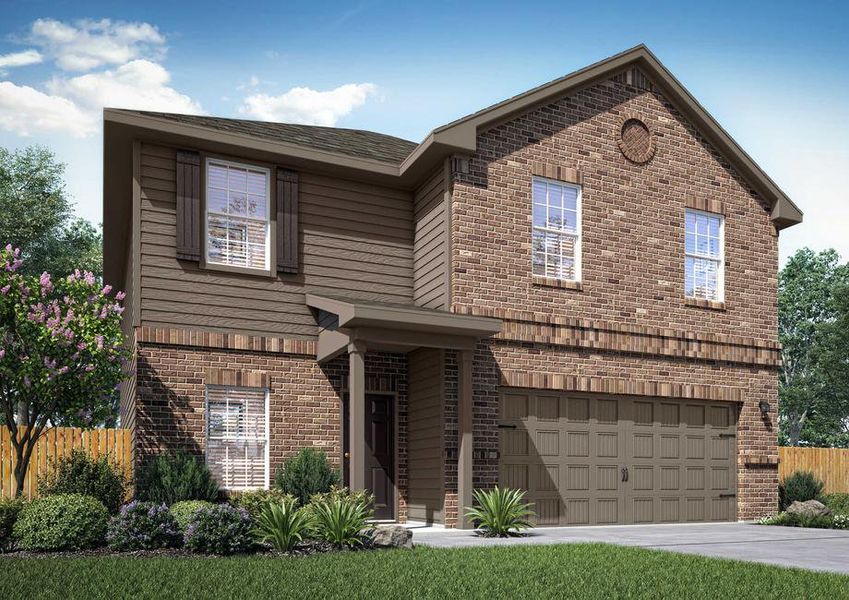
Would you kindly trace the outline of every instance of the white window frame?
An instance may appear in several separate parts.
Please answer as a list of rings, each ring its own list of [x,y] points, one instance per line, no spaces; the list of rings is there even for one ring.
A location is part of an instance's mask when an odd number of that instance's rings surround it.
[[[204,255],[205,263],[216,267],[233,268],[265,273],[269,272],[271,268],[271,213],[272,209],[271,186],[271,169],[255,165],[210,157],[205,159],[204,182]],[[263,172],[265,177],[266,216],[264,220],[246,216],[237,218],[258,222],[265,222],[265,268],[260,268],[243,265],[235,265],[224,262],[218,262],[210,260],[209,253],[210,240],[209,229],[209,170],[212,163],[224,166]],[[223,213],[219,213],[214,211],[210,214],[221,216],[230,216]]]
[[[696,295],[687,295],[686,286],[686,259],[689,258],[718,262],[717,273],[717,296],[715,300],[706,299],[715,302],[725,302],[725,215],[691,208],[685,208],[684,231],[684,267],[685,271],[684,284],[685,297],[690,299],[707,300]],[[686,220],[687,214],[702,215],[714,219],[719,219],[719,258],[699,254],[694,252],[688,252],[686,248]]]
[[[531,238],[532,251],[531,264],[531,271],[533,276],[533,233],[536,231],[563,236],[575,236],[574,270],[575,274],[574,279],[562,277],[534,276],[578,283],[582,282],[582,185],[533,175],[531,185],[531,223],[532,227]],[[534,206],[534,197],[533,184],[537,181],[543,181],[547,183],[577,190],[576,205],[576,230],[574,234],[553,228],[536,226],[533,222]]]
[[[270,395],[268,389],[247,387],[243,386],[234,386],[211,384],[207,384],[204,390],[205,399],[204,406],[204,420],[205,462],[209,469],[209,430],[210,406],[209,388],[254,392],[261,391],[264,395],[265,436],[264,441],[265,446],[264,459],[265,464],[262,489],[266,490],[270,488],[270,426],[269,415]],[[260,488],[255,488],[239,487],[233,488],[220,485],[221,489],[227,491],[247,491]]]

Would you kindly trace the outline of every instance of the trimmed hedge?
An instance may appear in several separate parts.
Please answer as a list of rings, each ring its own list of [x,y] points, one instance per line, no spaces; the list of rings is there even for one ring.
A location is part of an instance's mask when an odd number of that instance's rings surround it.
[[[215,504],[204,500],[188,500],[174,503],[169,509],[173,517],[174,517],[181,532],[185,531],[189,524],[194,514],[199,510],[215,506]]]
[[[25,504],[23,500],[19,498],[0,498],[0,552],[12,547],[13,541],[13,528],[20,512],[23,508]]]
[[[50,551],[87,549],[101,545],[104,541],[107,528],[108,513],[102,502],[95,498],[79,494],[63,494],[45,497],[31,502],[22,509],[13,528],[13,535],[21,549],[33,551]]]
[[[251,550],[254,544],[252,532],[252,524],[248,512],[242,508],[237,509],[228,504],[220,504],[209,507],[202,508],[194,513],[190,519],[184,534],[185,547],[193,551],[208,554],[216,554],[223,555],[247,552]]]

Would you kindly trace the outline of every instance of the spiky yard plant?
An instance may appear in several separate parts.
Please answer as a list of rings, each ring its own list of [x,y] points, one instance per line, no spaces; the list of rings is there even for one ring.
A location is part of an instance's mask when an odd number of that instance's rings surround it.
[[[362,544],[365,538],[363,532],[372,516],[372,511],[364,501],[347,498],[334,498],[313,504],[311,510],[314,520],[314,529],[319,538],[338,548]]]
[[[311,513],[297,506],[295,498],[284,498],[280,500],[272,500],[263,505],[257,516],[253,533],[257,542],[269,545],[277,551],[286,552],[291,550],[304,539],[311,526]]]
[[[475,505],[471,507],[466,507],[466,516],[474,522],[480,534],[487,537],[505,537],[518,534],[523,530],[534,527],[528,520],[536,514],[532,511],[533,503],[524,503],[525,491],[517,489],[503,488],[496,487],[491,490],[475,490],[473,494]]]

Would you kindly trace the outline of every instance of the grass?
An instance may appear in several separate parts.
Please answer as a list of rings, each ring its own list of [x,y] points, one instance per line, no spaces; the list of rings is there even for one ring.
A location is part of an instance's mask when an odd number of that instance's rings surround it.
[[[510,546],[467,549],[433,549],[421,547],[411,551],[353,552],[298,557],[168,558],[95,557],[38,559],[0,558],[0,598],[204,598],[268,597],[283,598],[510,598],[514,597],[649,598],[849,598],[849,577],[641,549],[598,544],[571,544],[550,546]]]

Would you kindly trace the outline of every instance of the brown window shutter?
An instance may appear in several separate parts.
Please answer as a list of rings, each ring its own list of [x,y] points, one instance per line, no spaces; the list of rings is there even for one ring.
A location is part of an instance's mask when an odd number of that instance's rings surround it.
[[[177,258],[181,260],[200,261],[201,254],[200,173],[200,156],[197,152],[177,150],[176,162],[176,248]]]
[[[277,268],[278,272],[291,273],[297,273],[299,265],[298,254],[298,172],[282,169],[277,169],[277,231],[276,240]]]

